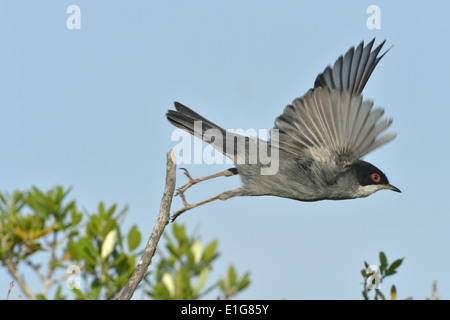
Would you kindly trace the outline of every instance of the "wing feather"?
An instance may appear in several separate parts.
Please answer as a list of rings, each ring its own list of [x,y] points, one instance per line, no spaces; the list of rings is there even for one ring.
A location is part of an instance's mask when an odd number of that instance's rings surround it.
[[[326,67],[324,71],[317,76],[314,87],[315,88],[319,87],[340,88],[345,91],[349,90],[353,93],[361,93],[374,69],[383,56],[389,51],[389,49],[380,56],[377,57],[386,41],[384,41],[372,51],[375,40],[375,38],[365,46],[363,41],[358,45],[356,49],[353,47],[348,50],[345,55],[339,57],[331,69],[331,66]]]
[[[382,134],[392,123],[392,119],[383,119],[384,110],[379,108],[373,108],[373,101],[363,101],[361,93],[374,69],[380,60],[389,50],[378,56],[385,42],[384,41],[372,50],[375,38],[366,45],[362,42],[355,48],[350,48],[345,54],[337,59],[333,66],[327,66],[323,72],[317,76],[314,87],[302,97],[294,100],[275,121],[275,129],[279,129],[278,142],[280,149],[298,156],[300,161],[307,163],[313,160],[318,166],[335,173],[343,169],[350,163],[359,159],[370,152],[394,139],[396,134]]]
[[[315,158],[313,151],[322,150],[324,154],[330,154],[335,157],[337,166],[344,166],[348,163],[356,160],[393,139],[396,134],[381,135],[392,123],[392,119],[381,119],[384,111],[378,108],[373,109],[373,101],[363,101],[362,96],[358,94],[353,94],[349,91],[343,91],[336,88],[331,90],[326,87],[309,90],[303,97],[295,99],[292,104],[287,106],[282,114],[275,120],[275,129],[279,130],[278,142],[280,149],[298,156],[306,160]],[[340,159],[345,159],[339,164]]]

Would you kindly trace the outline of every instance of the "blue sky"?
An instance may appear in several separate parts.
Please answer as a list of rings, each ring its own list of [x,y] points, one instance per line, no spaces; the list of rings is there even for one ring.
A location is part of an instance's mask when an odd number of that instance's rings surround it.
[[[155,222],[164,186],[165,153],[177,143],[169,140],[174,129],[165,119],[165,112],[178,100],[225,128],[272,128],[274,120],[293,99],[302,95],[312,86],[318,73],[353,46],[376,37],[376,44],[387,38],[386,48],[393,47],[377,66],[364,91],[364,97],[385,108],[386,115],[395,119],[391,129],[399,134],[394,141],[370,154],[365,159],[380,168],[403,193],[382,191],[364,199],[307,203],[272,197],[243,197],[212,203],[188,212],[179,218],[191,231],[196,230],[205,242],[218,238],[221,255],[211,276],[218,278],[232,262],[239,272],[251,271],[251,286],[237,297],[245,299],[360,299],[363,261],[378,263],[378,251],[384,251],[390,260],[406,257],[398,273],[385,283],[385,291],[395,282],[399,298],[422,299],[431,294],[431,284],[436,279],[442,298],[449,298],[450,189],[447,180],[450,157],[450,106],[448,101],[450,65],[449,2],[335,1],[302,2],[298,1],[75,1],[2,1],[0,8],[0,94],[2,153],[0,160],[0,187],[2,191],[25,190],[34,184],[43,190],[58,185],[73,188],[71,196],[92,212],[100,201],[130,206],[125,227],[137,223],[147,239]],[[239,186],[239,177],[212,180],[194,187],[185,194],[193,202]],[[68,30],[66,9],[71,3],[81,7],[81,30]],[[368,5],[377,4],[381,10],[381,29],[369,30],[366,25]],[[193,177],[200,177],[225,169],[230,165],[186,165]],[[0,294],[8,289],[10,278],[0,271]],[[182,207],[180,199],[174,199],[173,210]],[[179,170],[177,186],[186,182]]]

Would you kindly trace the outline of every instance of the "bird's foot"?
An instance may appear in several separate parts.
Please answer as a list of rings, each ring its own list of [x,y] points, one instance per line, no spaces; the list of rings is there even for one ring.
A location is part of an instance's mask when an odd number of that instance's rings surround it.
[[[182,200],[184,207],[173,214],[171,220],[172,222],[180,215],[186,211],[206,203],[219,199],[220,195],[211,198],[194,204],[189,204],[186,200],[184,193],[187,189],[200,182],[214,178],[222,176],[227,176],[225,177],[232,176],[238,174],[237,168],[231,168],[212,175],[201,178],[193,179],[185,168],[181,168],[184,172],[189,181],[188,183],[177,189],[175,196],[180,196]]]

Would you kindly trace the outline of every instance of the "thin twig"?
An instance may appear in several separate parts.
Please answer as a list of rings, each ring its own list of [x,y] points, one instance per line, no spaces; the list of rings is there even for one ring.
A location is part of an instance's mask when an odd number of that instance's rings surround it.
[[[11,281],[9,287],[9,291],[8,289],[7,295],[5,300],[8,300],[12,289],[14,285],[14,281]]]
[[[19,285],[19,286],[23,292],[28,298],[32,300],[36,300],[36,298],[34,295],[20,278],[15,266],[11,261],[10,259],[5,259],[3,262],[6,266],[11,275]]]
[[[156,223],[140,260],[118,300],[130,300],[134,293],[137,287],[144,277],[152,260],[158,243],[166,225],[170,222],[170,209],[175,188],[176,174],[176,163],[173,151],[167,152],[167,162],[166,183],[163,197],[161,202],[160,211]]]
[[[31,262],[32,261],[25,260],[25,263],[31,267],[35,271],[37,275],[43,283],[44,284],[42,294],[45,298],[47,295],[47,293],[49,288],[53,283],[53,281],[49,278],[51,277],[50,272],[49,275],[50,277],[48,278],[45,277],[40,271],[40,265],[36,265]]]

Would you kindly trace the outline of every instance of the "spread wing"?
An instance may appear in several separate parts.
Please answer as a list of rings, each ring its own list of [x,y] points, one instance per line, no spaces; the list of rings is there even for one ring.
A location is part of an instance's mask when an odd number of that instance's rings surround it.
[[[314,88],[320,87],[339,88],[343,90],[349,90],[353,93],[361,93],[374,69],[381,59],[389,50],[385,51],[379,58],[378,56],[385,42],[385,40],[372,51],[372,49],[375,39],[374,39],[365,46],[362,41],[356,49],[353,47],[348,50],[344,56],[340,56],[336,61],[333,67],[329,66],[320,74],[317,77],[314,84]]]
[[[379,108],[373,108],[373,101],[363,101],[361,93],[375,67],[387,51],[378,57],[383,45],[384,41],[372,51],[375,38],[365,46],[363,41],[357,48],[350,48],[345,55],[338,58],[333,67],[328,66],[316,79],[314,89],[310,89],[303,97],[295,99],[276,120],[274,129],[278,129],[278,136],[272,134],[271,143],[278,143],[279,148],[298,157],[299,165],[305,167],[323,177],[326,181],[332,179],[348,165],[395,138],[396,133],[381,135],[392,123],[392,119],[383,119],[384,110]]]
[[[324,171],[325,177],[331,179],[351,163],[395,138],[396,133],[381,135],[392,123],[392,119],[382,119],[385,110],[378,108],[373,108],[373,101],[363,101],[361,94],[352,94],[349,90],[343,91],[338,88],[333,89],[320,87],[308,91],[303,97],[295,99],[292,104],[287,106],[284,111],[275,121],[275,129],[279,129],[278,136],[272,134],[272,142],[278,143],[279,148],[298,157],[300,164],[314,163],[315,167]]]

